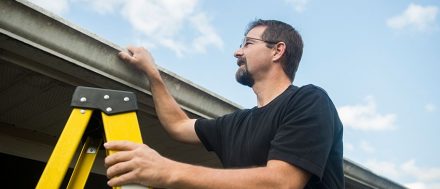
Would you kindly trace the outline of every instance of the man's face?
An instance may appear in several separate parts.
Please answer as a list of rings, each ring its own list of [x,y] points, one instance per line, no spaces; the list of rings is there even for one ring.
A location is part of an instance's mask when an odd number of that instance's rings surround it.
[[[268,62],[270,62],[269,56],[270,48],[267,49],[266,42],[261,39],[261,35],[262,35],[266,27],[258,26],[249,31],[243,40],[243,42],[239,49],[233,54],[237,59],[237,64],[239,67],[236,73],[236,79],[239,83],[247,86],[252,87],[257,79],[260,79],[264,74],[264,72],[267,68]]]

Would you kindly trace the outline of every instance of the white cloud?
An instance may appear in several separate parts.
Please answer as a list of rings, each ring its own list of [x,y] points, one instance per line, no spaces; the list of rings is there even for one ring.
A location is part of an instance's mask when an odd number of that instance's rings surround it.
[[[372,160],[368,160],[365,165],[367,167],[373,171],[374,172],[380,175],[395,179],[401,177],[402,175],[400,174],[402,174],[398,168],[394,163],[390,162],[382,161],[378,161],[374,159]]]
[[[424,108],[426,112],[431,112],[429,113],[436,111],[436,106],[434,104],[430,103],[426,104]]]
[[[209,23],[208,17],[203,13],[200,13],[190,18],[190,20],[192,24],[197,30],[201,35],[197,36],[193,41],[193,46],[196,52],[205,52],[208,45],[211,44],[221,49],[223,46],[223,42],[219,36],[216,33],[214,29]]]
[[[69,9],[69,5],[68,0],[55,0],[57,1],[49,0],[27,0],[29,1],[36,5],[37,5],[55,14],[60,15],[67,12]]]
[[[401,165],[401,170],[402,170],[406,173],[410,174],[416,177],[418,179],[417,180],[426,182],[435,181],[440,181],[440,168],[430,167],[431,168],[420,167],[416,166],[415,161],[416,160],[410,160]]]
[[[173,0],[127,0],[123,6],[121,13],[127,19],[134,29],[142,34],[141,36],[146,38],[151,41],[174,51],[178,56],[182,56],[187,53],[201,53],[205,52],[206,48],[211,45],[221,49],[223,45],[222,39],[220,38],[211,24],[205,13],[195,10],[198,3],[198,0],[181,0],[177,1]],[[188,39],[181,35],[181,33],[188,30],[191,31],[195,30],[193,38]]]
[[[411,189],[428,189],[428,188],[425,183],[417,182],[413,182],[415,183],[411,183],[405,184],[405,186]]]
[[[367,153],[371,154],[375,152],[375,148],[369,143],[365,141],[361,141],[360,148],[361,146],[361,149]]]
[[[406,187],[410,189],[440,189],[440,182],[429,183],[419,182],[412,182],[414,183],[409,183],[405,184]]]
[[[192,14],[197,3],[197,0],[181,0],[177,1],[169,0],[154,0],[150,1],[142,0],[128,0],[123,8],[122,13],[124,17],[128,19],[128,20],[136,30],[140,31],[146,35],[151,36],[157,36],[162,38],[166,37],[170,37],[174,36],[181,30],[185,20],[188,17]]]
[[[174,39],[170,38],[161,38],[157,40],[159,41],[159,42],[162,46],[166,47],[175,52],[178,57],[182,57],[184,53],[186,53],[188,52],[188,48],[186,46],[182,41],[178,41]]]
[[[383,115],[377,112],[376,103],[373,97],[369,96],[365,98],[366,104],[362,104],[343,106],[338,109],[339,114],[342,121],[345,127],[362,130],[371,130],[378,131],[395,129],[396,114],[389,114]]]
[[[309,1],[310,0],[285,0],[285,2],[287,2],[289,4],[293,5],[295,11],[299,12],[300,13],[304,11],[306,6]]]
[[[440,189],[440,167],[421,167],[416,164],[415,160],[409,160],[405,162],[400,165],[396,165],[395,163],[385,161],[369,160],[364,165],[374,172],[380,175],[385,177],[390,178],[395,181],[402,179],[410,181],[406,183],[401,183],[409,188],[414,189]]]
[[[130,24],[137,33],[135,41],[141,42],[137,45],[146,45],[151,48],[161,46],[169,49],[176,53],[177,57],[189,53],[204,53],[209,46],[213,46],[219,49],[223,49],[223,42],[210,22],[210,20],[205,13],[197,10],[198,0],[100,0],[70,0],[70,2],[83,4],[82,6],[87,7],[100,14],[121,14]],[[69,0],[59,0],[55,1],[49,0],[31,0],[41,6],[59,14],[68,10]],[[183,32],[191,32],[192,35],[182,35]]]
[[[425,6],[417,5],[412,3],[408,7],[402,14],[390,18],[386,21],[387,25],[391,28],[400,30],[407,28],[415,29],[417,31],[430,31],[435,29],[436,25],[436,20],[438,9],[436,6]]]

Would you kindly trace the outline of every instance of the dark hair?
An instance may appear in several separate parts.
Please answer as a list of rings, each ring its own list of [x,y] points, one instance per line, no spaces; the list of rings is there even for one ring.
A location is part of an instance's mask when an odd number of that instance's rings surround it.
[[[250,23],[245,33],[245,37],[249,31],[254,28],[258,26],[262,26],[267,27],[262,35],[262,40],[273,42],[284,42],[286,45],[286,49],[283,57],[281,62],[283,70],[292,82],[293,82],[297,70],[302,56],[303,48],[303,42],[301,37],[299,33],[290,25],[280,21],[274,20],[265,20],[259,19]],[[274,44],[266,43],[268,48],[273,48]]]

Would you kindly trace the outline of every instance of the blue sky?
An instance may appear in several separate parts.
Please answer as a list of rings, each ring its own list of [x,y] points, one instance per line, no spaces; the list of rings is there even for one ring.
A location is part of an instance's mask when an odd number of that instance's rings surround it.
[[[235,1],[177,0],[32,0],[37,4],[64,18],[68,21],[122,47],[132,44],[145,46],[152,52],[158,65],[177,74],[190,81],[246,108],[255,106],[256,100],[252,90],[235,82],[234,76],[237,68],[233,52],[238,48],[248,23],[256,18],[281,20],[292,25],[302,34],[305,45],[303,57],[294,84],[299,86],[311,83],[323,87],[329,94],[337,107],[345,127],[344,140],[344,156],[381,175],[415,189],[440,188],[440,148],[438,147],[440,130],[440,89],[437,84],[440,80],[440,2],[433,0],[401,0],[397,1],[361,0],[356,1],[342,0],[331,1],[315,0],[275,0],[271,1],[253,0]]]

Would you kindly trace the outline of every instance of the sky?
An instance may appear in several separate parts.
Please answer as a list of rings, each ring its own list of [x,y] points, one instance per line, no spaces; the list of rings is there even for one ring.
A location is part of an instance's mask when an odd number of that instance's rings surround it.
[[[291,24],[301,33],[304,43],[304,53],[293,85],[315,84],[325,89],[334,102],[344,125],[344,157],[382,176],[414,189],[440,189],[440,139],[440,88],[437,84],[440,80],[440,1],[432,0],[402,0],[396,1],[374,0],[337,0],[333,1],[315,0],[244,0],[240,1],[226,0],[220,1],[190,0],[31,0],[36,4],[63,18],[67,21],[121,47],[132,45],[143,46],[150,50],[154,57],[157,65],[176,74],[245,108],[250,108],[256,105],[256,99],[252,90],[235,82],[236,61],[232,54],[239,47],[248,23],[256,19],[275,19]]]

